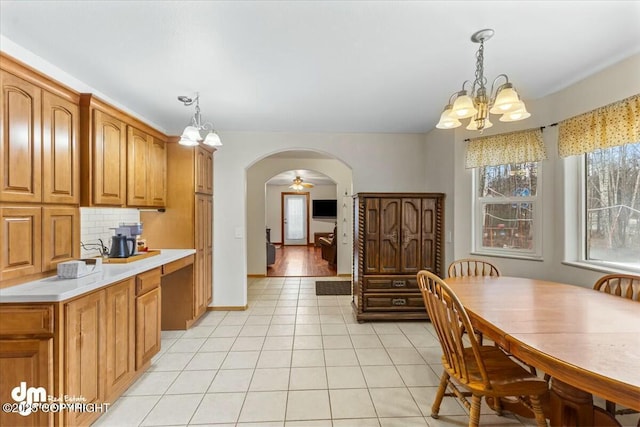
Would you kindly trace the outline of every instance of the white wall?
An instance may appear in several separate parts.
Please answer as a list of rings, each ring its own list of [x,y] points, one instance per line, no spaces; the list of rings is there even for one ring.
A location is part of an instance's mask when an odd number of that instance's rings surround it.
[[[590,287],[604,273],[562,264],[576,259],[565,259],[565,239],[570,242],[575,241],[576,232],[575,227],[577,219],[570,217],[565,218],[565,209],[574,208],[577,203],[577,194],[565,178],[565,169],[571,168],[576,159],[559,159],[557,152],[557,128],[549,125],[625,98],[640,92],[640,55],[635,55],[563,90],[537,100],[526,100],[528,109],[532,114],[531,119],[505,125],[495,120],[492,128],[486,131],[485,136],[506,132],[544,126],[543,136],[549,159],[543,162],[542,198],[543,206],[543,261],[520,260],[494,257],[490,260],[499,266],[504,274],[558,281]],[[479,135],[461,127],[453,131],[435,129],[426,135],[425,163],[429,165],[426,174],[426,188],[436,191],[440,182],[449,196],[452,191],[453,198],[447,202],[446,228],[455,229],[453,255],[447,250],[447,264],[454,259],[470,256],[472,241],[472,172],[464,168],[466,145],[464,139]],[[434,153],[439,160],[434,164]]]
[[[246,304],[247,258],[247,224],[253,226],[255,221],[248,220],[254,209],[248,209],[248,203],[256,197],[264,197],[264,179],[258,189],[247,185],[247,170],[254,163],[276,152],[287,150],[309,149],[331,155],[351,169],[353,183],[351,188],[346,189],[349,196],[354,192],[373,191],[423,191],[425,179],[423,134],[322,134],[239,132],[220,132],[224,146],[215,153],[214,182],[214,305],[227,306],[238,306]],[[350,260],[346,270],[343,261],[339,258],[338,273],[351,271]],[[264,215],[253,235],[264,235]],[[258,247],[256,257],[265,256],[263,248]],[[337,194],[344,195],[344,189],[338,184]],[[348,229],[348,240],[353,230]],[[295,168],[305,169],[304,165]]]
[[[271,242],[282,243],[282,222],[281,193],[292,192],[289,186],[266,185],[266,227],[271,228]],[[315,219],[311,218],[312,210],[312,201],[319,199],[337,199],[336,184],[330,185],[314,185],[314,187],[304,190],[304,192],[308,192],[310,197],[309,216],[310,220],[308,242],[313,243],[315,232],[332,232],[337,219]],[[295,162],[295,158],[289,161]]]

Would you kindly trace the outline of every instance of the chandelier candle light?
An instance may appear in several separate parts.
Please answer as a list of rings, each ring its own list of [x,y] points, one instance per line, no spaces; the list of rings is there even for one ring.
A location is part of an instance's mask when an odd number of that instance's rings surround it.
[[[461,91],[452,94],[444,110],[436,127],[440,129],[452,129],[461,126],[461,119],[472,118],[465,129],[482,131],[493,126],[489,119],[489,114],[502,114],[499,120],[503,122],[509,122],[522,120],[532,116],[527,111],[524,103],[510,82],[506,74],[500,74],[494,80],[488,95],[486,87],[487,80],[484,76],[484,42],[490,39],[495,34],[493,29],[484,29],[474,33],[471,37],[472,42],[481,44],[476,54],[476,66],[475,79],[472,83],[468,80],[463,83]],[[505,82],[498,86],[494,92],[494,87],[497,81],[503,77]],[[469,94],[466,88],[467,84],[472,85]]]
[[[196,103],[196,108],[195,113],[191,120],[191,123],[184,130],[179,140],[179,144],[189,146],[197,146],[201,142],[206,145],[214,147],[222,146],[223,145],[219,137],[215,131],[212,124],[208,122],[202,123],[199,104],[199,95],[197,92],[194,100],[186,96],[179,96],[178,100],[186,106],[190,106]],[[207,131],[206,137],[203,139],[201,131]]]

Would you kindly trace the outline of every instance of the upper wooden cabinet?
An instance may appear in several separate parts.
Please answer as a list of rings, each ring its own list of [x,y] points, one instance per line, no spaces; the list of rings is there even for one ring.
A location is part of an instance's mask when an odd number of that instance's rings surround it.
[[[43,195],[42,202],[47,203],[70,204],[78,204],[80,200],[80,159],[77,140],[79,132],[79,108],[77,104],[43,90],[42,105],[42,143],[43,147],[42,168],[42,181]]]
[[[127,205],[139,207],[164,207],[166,203],[166,190],[165,186],[166,176],[166,153],[164,141],[156,138],[132,126],[128,126],[127,147]]]
[[[213,152],[202,146],[197,146],[195,149],[195,192],[206,194],[213,194]]]
[[[41,241],[41,232],[42,212],[40,207],[1,207],[0,212],[0,280],[7,280],[42,272]]]
[[[86,206],[120,206],[143,207],[164,207],[166,203],[165,191],[166,173],[166,154],[164,146],[167,137],[89,94],[81,94],[80,99],[81,127],[81,142],[82,150],[81,161],[82,189],[81,205]]]

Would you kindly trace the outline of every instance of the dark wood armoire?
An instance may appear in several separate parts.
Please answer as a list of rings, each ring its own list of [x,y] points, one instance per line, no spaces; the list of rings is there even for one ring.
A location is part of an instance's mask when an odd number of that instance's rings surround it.
[[[443,270],[444,194],[440,193],[359,193],[354,196],[354,240],[353,303],[358,321],[373,320],[407,320],[428,318],[417,282],[416,275],[419,270],[428,270],[442,277]]]

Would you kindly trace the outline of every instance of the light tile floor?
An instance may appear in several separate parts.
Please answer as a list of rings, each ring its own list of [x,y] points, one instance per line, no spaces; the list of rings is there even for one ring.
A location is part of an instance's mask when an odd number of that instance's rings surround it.
[[[183,426],[192,425],[286,427],[397,427],[424,426],[436,427],[467,426],[467,410],[454,398],[444,398],[438,421],[429,416],[441,372],[439,343],[429,322],[374,322],[358,324],[353,315],[350,296],[315,296],[315,278],[262,278],[248,280],[248,310],[240,312],[209,312],[189,331],[163,331],[161,352],[154,357],[151,368],[93,425],[100,426]],[[481,426],[517,427],[534,425],[532,421],[511,415],[499,417],[484,405],[482,411]],[[623,424],[635,426],[637,415],[621,420]]]

